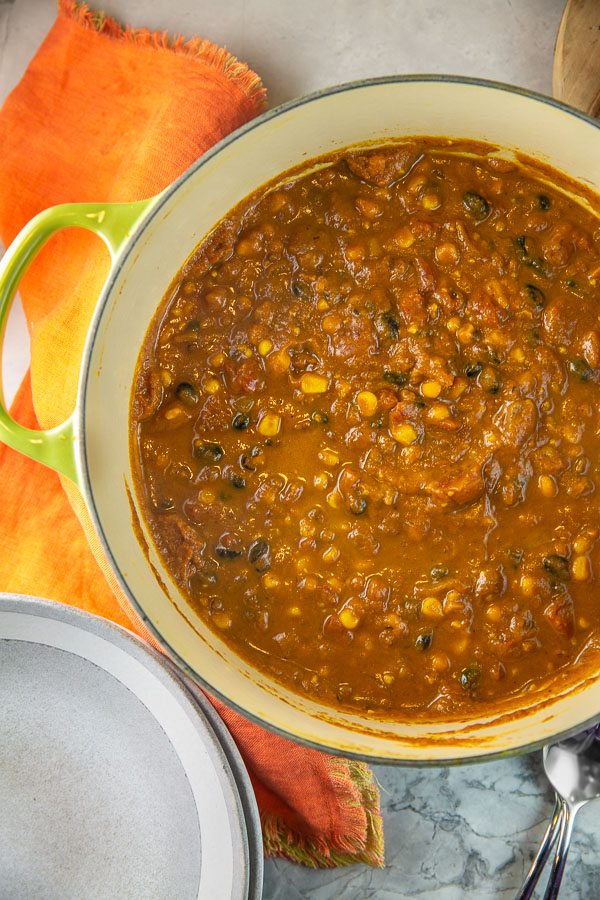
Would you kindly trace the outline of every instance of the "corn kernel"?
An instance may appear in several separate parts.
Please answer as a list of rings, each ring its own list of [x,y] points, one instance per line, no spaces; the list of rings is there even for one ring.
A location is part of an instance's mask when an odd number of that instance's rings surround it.
[[[366,417],[373,416],[377,410],[378,402],[377,396],[370,391],[365,390],[358,393],[356,400],[357,404],[362,415]]]
[[[215,500],[215,492],[211,489],[205,488],[199,492],[199,498],[202,503],[207,506],[211,505]]]
[[[268,366],[271,371],[276,374],[282,374],[289,369],[291,362],[291,358],[287,350],[282,349],[270,355],[268,359]]]
[[[588,557],[583,555],[579,556],[575,556],[571,564],[571,573],[573,578],[577,581],[587,581],[591,576],[591,566]]]
[[[525,576],[525,575],[521,577],[520,584],[521,591],[525,597],[531,597],[535,595],[537,588],[536,580],[531,576]]]
[[[461,326],[461,322],[460,318],[456,317],[452,317],[447,321],[446,326],[447,330],[451,332],[451,333],[455,333]]]
[[[210,290],[204,295],[204,299],[207,305],[212,309],[218,309],[224,307],[227,301],[227,294],[225,290],[221,288],[215,288]]]
[[[247,238],[243,238],[238,241],[235,250],[237,255],[244,258],[256,256],[259,254],[260,250],[256,242]]]
[[[382,675],[382,679],[385,684],[389,686],[394,683],[395,679],[394,675],[392,673],[388,672],[384,672]]]
[[[474,325],[471,323],[466,323],[458,328],[456,332],[456,336],[460,343],[464,344],[468,344],[473,341]]]
[[[433,405],[428,412],[428,417],[436,421],[441,421],[450,417],[450,411],[448,407],[444,404],[440,402]]]
[[[429,381],[421,383],[421,392],[423,396],[430,399],[434,399],[438,397],[441,391],[441,386],[439,382],[433,381]]]
[[[205,381],[203,385],[205,391],[210,394],[216,394],[220,390],[221,384],[218,379],[209,377]]]
[[[417,434],[413,426],[407,423],[401,425],[393,426],[390,430],[392,437],[398,442],[406,446],[407,446],[413,443],[417,440]]]
[[[270,194],[269,201],[269,207],[272,212],[277,212],[285,206],[287,202],[286,194],[282,191],[274,191]]]
[[[179,405],[174,405],[165,410],[164,414],[164,418],[169,421],[179,418],[183,414],[183,410]]]
[[[319,489],[323,490],[327,488],[329,483],[329,478],[326,472],[321,472],[323,473],[318,473],[314,476],[313,481],[314,486]]]
[[[368,219],[374,219],[382,213],[382,205],[375,200],[369,197],[358,196],[355,205],[361,215]]]
[[[581,439],[581,431],[579,426],[575,425],[567,425],[562,428],[562,433],[566,440],[570,443],[574,445],[578,444]]]
[[[341,323],[341,318],[338,314],[332,313],[323,317],[321,324],[321,327],[324,332],[328,334],[333,334],[337,329]]]
[[[164,370],[160,374],[161,380],[164,386],[169,386],[172,381],[172,377],[171,375],[168,371]]]
[[[258,351],[260,355],[264,357],[271,351],[273,347],[273,343],[268,339],[262,339],[258,344]]]
[[[440,672],[447,671],[450,667],[450,661],[448,657],[445,653],[434,653],[431,657],[430,661],[432,667],[435,671]]]
[[[307,518],[302,518],[299,523],[299,533],[302,538],[311,538],[315,536],[316,532],[316,527],[312,521]]]
[[[313,373],[306,373],[302,375],[300,382],[300,386],[303,393],[308,394],[312,394],[323,393],[327,391],[329,386],[329,379],[325,376]]]
[[[225,354],[221,352],[217,352],[210,357],[209,361],[211,365],[215,368],[220,368],[225,361]]]
[[[327,497],[327,502],[329,506],[335,509],[341,509],[344,503],[342,495],[337,491],[332,491]]]
[[[406,249],[414,243],[415,238],[408,226],[402,226],[393,236],[393,240],[395,244],[404,249]]]
[[[330,563],[336,562],[340,555],[339,549],[333,546],[329,546],[322,554],[322,558],[323,562]]]
[[[524,362],[526,357],[523,349],[519,347],[514,347],[510,353],[510,357],[515,361],[519,363]]]
[[[458,250],[455,244],[451,242],[443,242],[436,246],[435,254],[437,261],[442,264],[454,265],[458,260],[459,255]]]
[[[463,611],[465,604],[462,596],[457,590],[449,590],[446,595],[443,602],[443,609],[445,614]]]
[[[321,461],[325,464],[329,466],[334,466],[338,465],[340,460],[339,455],[337,452],[328,448],[319,451],[318,456]]]
[[[410,324],[407,329],[407,331],[411,334],[416,334],[419,330],[419,326],[415,324]]]
[[[544,497],[551,498],[556,496],[558,492],[558,488],[554,479],[552,476],[545,474],[540,476],[538,484],[540,491]]]
[[[324,298],[320,298],[317,303],[317,309],[320,311],[324,311],[328,309],[329,307],[329,303]]]
[[[294,617],[300,617],[301,615],[301,610],[298,606],[293,606],[288,609],[288,614]]]
[[[346,606],[339,614],[339,620],[346,629],[351,630],[355,629],[358,624],[361,621],[352,608]]]
[[[253,353],[252,349],[249,347],[245,345],[241,345],[236,349],[246,357],[248,358],[252,357]]]
[[[278,577],[271,573],[266,573],[262,579],[263,586],[268,589],[272,589],[280,585],[280,581]]]
[[[232,621],[231,617],[227,613],[221,612],[217,612],[211,615],[211,621],[215,626],[221,630],[225,630],[231,627]]]
[[[485,612],[486,618],[491,622],[495,624],[499,624],[502,620],[502,611],[501,607],[497,604],[490,604],[487,608]]]
[[[422,205],[425,209],[432,210],[436,209],[440,207],[441,203],[439,196],[433,193],[423,195],[421,202]]]
[[[346,247],[345,254],[347,260],[352,262],[353,261],[360,260],[364,258],[365,254],[365,248],[360,244],[356,243]]]
[[[456,377],[450,391],[450,395],[451,399],[455,400],[459,398],[464,392],[467,388],[469,383],[467,379],[460,377]]]
[[[296,563],[296,567],[299,573],[307,573],[311,569],[312,565],[310,558],[306,557],[302,557],[297,559]]]
[[[431,596],[429,596],[424,598],[421,604],[421,613],[426,617],[435,619],[442,618],[444,614],[443,611],[442,604],[438,598]]]
[[[279,415],[271,413],[266,413],[261,419],[258,424],[257,429],[261,435],[269,438],[276,436],[279,432],[281,425],[281,418]]]
[[[593,544],[592,538],[587,535],[578,535],[573,541],[572,547],[576,554],[581,555],[588,553],[591,549]]]

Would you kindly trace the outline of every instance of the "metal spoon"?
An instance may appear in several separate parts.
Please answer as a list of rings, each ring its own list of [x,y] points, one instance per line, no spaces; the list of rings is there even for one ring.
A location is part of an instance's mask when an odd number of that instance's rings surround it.
[[[532,894],[554,843],[558,842],[549,880],[543,900],[554,900],[558,895],[565,866],[576,813],[587,802],[600,797],[600,724],[563,741],[545,747],[543,751],[543,763],[546,774],[556,792],[556,803],[553,817],[534,860],[516,900],[528,900]]]

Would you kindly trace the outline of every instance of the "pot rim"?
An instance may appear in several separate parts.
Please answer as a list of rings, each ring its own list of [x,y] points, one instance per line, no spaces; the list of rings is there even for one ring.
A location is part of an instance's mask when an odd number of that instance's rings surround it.
[[[135,612],[162,648],[183,672],[208,693],[213,695],[245,718],[279,736],[313,749],[375,764],[414,767],[434,767],[489,762],[534,751],[553,741],[563,739],[597,723],[600,711],[575,726],[553,734],[546,738],[503,749],[456,757],[428,759],[412,759],[363,753],[330,745],[298,735],[261,718],[210,684],[206,678],[191,667],[159,632],[131,590],[111,550],[95,501],[85,439],[86,401],[91,359],[98,333],[98,326],[115,284],[125,265],[129,261],[139,239],[171,198],[194,174],[225,149],[243,136],[281,116],[308,104],[334,95],[381,85],[404,84],[446,84],[508,93],[550,106],[569,116],[583,121],[600,131],[600,121],[585,113],[540,92],[498,81],[467,76],[439,74],[407,74],[375,77],[346,82],[317,90],[286,102],[257,116],[213,145],[160,194],[134,229],[112,266],[92,316],[82,357],[77,401],[74,416],[76,442],[75,453],[78,459],[81,476],[79,486],[102,548],[121,589]]]

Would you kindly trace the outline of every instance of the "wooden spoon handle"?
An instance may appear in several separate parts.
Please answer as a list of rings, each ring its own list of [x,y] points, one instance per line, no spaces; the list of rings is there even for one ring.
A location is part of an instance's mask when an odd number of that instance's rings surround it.
[[[556,98],[594,116],[600,115],[600,3],[596,0],[568,0],[560,24],[555,47],[553,71],[553,93]]]

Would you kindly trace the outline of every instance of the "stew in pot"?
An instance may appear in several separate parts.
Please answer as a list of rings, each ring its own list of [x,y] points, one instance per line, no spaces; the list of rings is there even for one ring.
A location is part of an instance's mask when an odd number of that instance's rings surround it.
[[[323,158],[309,171],[292,173],[243,202],[223,220],[183,267],[154,319],[139,359],[131,406],[132,447],[138,494],[152,538],[175,582],[204,620],[247,660],[291,689],[329,704],[388,717],[462,715],[568,676],[594,654],[600,632],[600,491],[600,222],[590,207],[562,188],[558,177],[527,160],[504,160],[486,146],[421,140]]]

